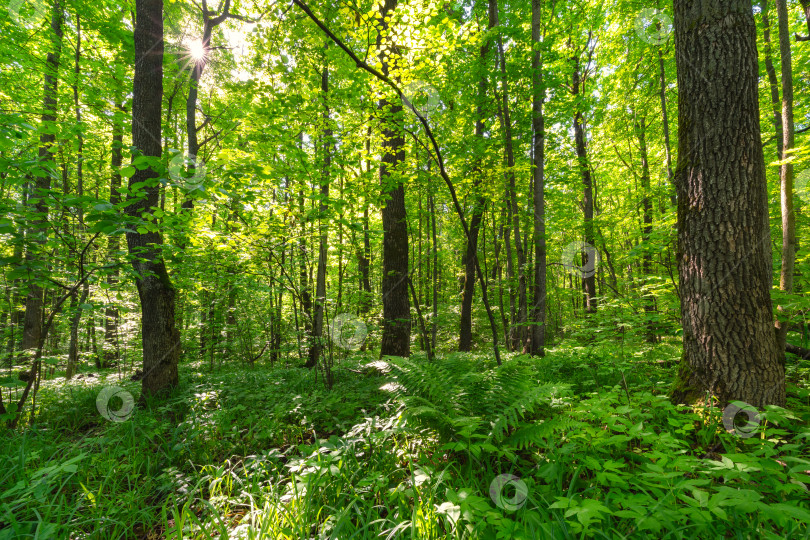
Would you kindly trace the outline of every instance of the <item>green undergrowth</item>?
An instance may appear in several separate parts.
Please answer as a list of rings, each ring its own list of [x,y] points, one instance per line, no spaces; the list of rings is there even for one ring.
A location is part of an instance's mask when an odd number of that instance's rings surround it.
[[[182,366],[182,386],[168,399],[150,404],[122,422],[106,421],[96,410],[96,397],[103,385],[118,384],[137,397],[140,383],[116,380],[48,381],[40,391],[38,418],[30,429],[4,433],[0,456],[0,538],[603,538],[810,538],[809,361],[788,360],[788,410],[770,406],[761,412],[758,430],[749,438],[725,430],[719,409],[686,409],[667,400],[679,353],[677,345],[665,343],[655,346],[597,345],[590,347],[559,346],[542,359],[508,355],[500,368],[485,354],[448,354],[431,363],[423,356],[374,362],[360,355],[335,368],[335,388],[326,391],[318,373],[301,369],[231,368],[199,373],[201,366]]]

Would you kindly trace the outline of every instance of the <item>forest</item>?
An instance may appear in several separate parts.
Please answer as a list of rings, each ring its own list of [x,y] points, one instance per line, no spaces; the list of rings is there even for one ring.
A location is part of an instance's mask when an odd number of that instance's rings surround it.
[[[0,539],[398,539],[682,539],[810,539],[810,281],[810,84],[810,0],[336,0],[0,0]]]

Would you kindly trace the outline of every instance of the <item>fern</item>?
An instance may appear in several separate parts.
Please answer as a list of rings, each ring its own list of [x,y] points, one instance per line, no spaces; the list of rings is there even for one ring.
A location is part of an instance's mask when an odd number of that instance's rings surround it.
[[[451,355],[431,362],[419,362],[406,358],[389,358],[387,367],[396,384],[388,386],[403,405],[403,417],[436,431],[443,440],[456,440],[480,437],[488,444],[502,441],[508,433],[518,428],[526,417],[564,391],[565,387],[549,385],[539,386],[531,363],[523,360],[509,360],[500,367],[479,371],[482,367],[464,355]]]

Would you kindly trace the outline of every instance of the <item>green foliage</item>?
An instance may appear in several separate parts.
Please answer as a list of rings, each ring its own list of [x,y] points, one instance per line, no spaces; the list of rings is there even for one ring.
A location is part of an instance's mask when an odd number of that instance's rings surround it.
[[[335,368],[334,390],[326,391],[314,371],[281,368],[225,369],[200,375],[200,365],[183,365],[183,385],[165,402],[149,404],[123,423],[105,422],[95,410],[95,395],[109,380],[69,385],[44,383],[38,423],[29,431],[8,434],[0,456],[0,521],[7,537],[85,535],[91,538],[136,538],[157,530],[169,538],[367,538],[409,536],[428,539],[630,537],[637,538],[808,537],[810,464],[806,373],[810,363],[801,360],[789,374],[795,410],[767,407],[755,437],[745,439],[725,431],[717,409],[693,410],[676,406],[649,384],[649,377],[660,378],[665,389],[671,375],[656,362],[677,352],[666,344],[648,348],[645,357],[652,365],[640,375],[630,371],[607,383],[608,368],[599,387],[583,385],[594,372],[580,366],[583,361],[597,366],[617,353],[611,344],[590,346],[587,355],[565,346],[541,359],[509,355],[500,369],[487,356],[468,354],[439,355],[433,364],[423,359],[386,359],[387,374],[380,378],[358,368],[369,360],[360,356]],[[526,499],[514,509],[499,506],[489,495],[493,481],[501,474],[513,474],[526,485]],[[136,395],[136,383],[114,381]],[[508,485],[502,495],[509,501],[518,492]]]

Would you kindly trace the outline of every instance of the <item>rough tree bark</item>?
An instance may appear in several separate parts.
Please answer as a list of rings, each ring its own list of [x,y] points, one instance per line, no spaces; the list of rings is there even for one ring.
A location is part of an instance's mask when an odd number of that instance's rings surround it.
[[[143,358],[142,399],[150,395],[164,394],[178,383],[178,364],[180,353],[180,337],[175,325],[175,292],[162,257],[162,237],[159,232],[127,232],[128,249],[133,261],[133,268],[137,275],[136,282],[141,305]],[[163,0],[136,0],[136,23],[134,33],[135,65],[133,87],[132,135],[133,145],[140,155],[158,160],[161,155],[161,112],[163,89]],[[138,170],[130,179],[127,212],[132,219],[139,220],[150,216],[159,201],[159,172],[151,166]],[[136,195],[138,185],[143,185],[143,196]]]
[[[771,284],[771,254],[765,167],[760,135],[758,89],[758,68],[755,25],[749,0],[674,0],[674,18],[679,97],[679,152],[676,174],[678,197],[678,252],[683,328],[683,356],[672,398],[675,403],[691,403],[711,392],[722,402],[739,399],[759,408],[766,404],[785,405],[785,379],[773,325],[773,311],[769,293]]]
[[[400,114],[403,108],[398,100],[392,103],[383,98],[379,104],[383,122],[382,158],[380,168],[380,181],[385,200],[382,210],[383,242],[383,270],[382,283],[383,305],[383,334],[380,354],[406,357],[410,355],[410,340],[411,320],[408,284],[409,254],[404,184],[399,178],[398,168],[405,158],[404,139],[402,132],[391,119]],[[388,28],[387,15],[397,7],[397,0],[384,0],[380,10],[379,28],[377,43],[383,75],[387,76],[394,71],[391,63],[396,61],[395,44],[388,42],[385,47],[390,53],[381,50]]]

